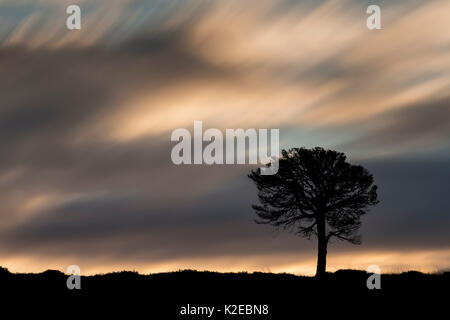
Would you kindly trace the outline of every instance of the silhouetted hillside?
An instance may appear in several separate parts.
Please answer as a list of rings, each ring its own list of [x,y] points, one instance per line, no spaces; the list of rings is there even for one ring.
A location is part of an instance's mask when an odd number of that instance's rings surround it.
[[[210,319],[283,319],[287,316],[298,315],[302,317],[316,314],[334,316],[343,314],[353,319],[362,314],[360,310],[382,316],[385,312],[402,314],[413,313],[422,308],[428,309],[433,304],[431,311],[444,306],[444,301],[448,300],[448,289],[450,285],[450,273],[436,274],[426,274],[415,272],[381,275],[381,290],[369,290],[365,284],[369,275],[364,271],[340,270],[334,273],[328,273],[324,279],[288,274],[254,273],[231,273],[201,272],[186,270],[177,272],[142,275],[136,272],[125,271],[91,276],[81,276],[81,290],[67,290],[66,283],[68,276],[58,271],[48,270],[39,274],[14,274],[1,267],[0,272],[1,290],[23,297],[24,292],[34,299],[49,301],[66,301],[81,307],[89,305],[109,312],[119,308],[132,313],[140,309],[145,309],[154,315],[159,314],[158,319],[207,319],[207,316],[180,315],[180,309],[189,305],[215,307],[215,312]],[[239,305],[268,306],[269,315],[224,315],[224,305]]]

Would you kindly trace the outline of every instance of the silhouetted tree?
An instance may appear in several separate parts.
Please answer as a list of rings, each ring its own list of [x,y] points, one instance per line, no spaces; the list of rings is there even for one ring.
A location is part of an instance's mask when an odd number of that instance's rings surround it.
[[[360,217],[365,214],[369,206],[378,203],[377,196],[377,187],[371,174],[361,166],[348,164],[343,153],[317,147],[312,149],[300,148],[294,148],[287,151],[283,149],[279,162],[279,169],[276,175],[261,175],[261,169],[253,170],[248,176],[257,186],[260,204],[252,206],[259,218],[256,222],[285,228],[309,239],[313,234],[318,240],[318,255],[316,276],[323,276],[326,271],[326,258],[328,241],[333,237],[356,244],[360,244],[360,237],[357,232],[361,224]]]

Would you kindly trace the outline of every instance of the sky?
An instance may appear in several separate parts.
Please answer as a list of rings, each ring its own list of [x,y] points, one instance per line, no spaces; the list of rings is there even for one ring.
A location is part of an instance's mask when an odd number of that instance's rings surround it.
[[[373,174],[379,189],[379,204],[363,217],[362,246],[333,242],[328,249],[328,271],[347,268],[365,269],[375,263],[384,272],[399,272],[412,269],[433,272],[450,269],[450,31],[450,1],[296,1],[242,0],[76,1],[81,9],[81,30],[66,29],[66,8],[73,1],[39,0],[0,0],[0,265],[16,272],[39,272],[48,269],[66,270],[67,265],[79,265],[83,275],[128,269],[145,273],[186,269],[229,271],[263,271],[314,274],[317,243],[267,226],[255,224],[251,205],[257,201],[256,188],[247,176],[251,168],[245,165],[174,165],[170,159],[172,131],[178,128],[193,129],[193,121],[202,120],[204,128],[279,128],[281,148],[319,146],[345,152],[351,163],[364,165]],[[381,6],[382,30],[369,30],[366,26],[368,4]]]

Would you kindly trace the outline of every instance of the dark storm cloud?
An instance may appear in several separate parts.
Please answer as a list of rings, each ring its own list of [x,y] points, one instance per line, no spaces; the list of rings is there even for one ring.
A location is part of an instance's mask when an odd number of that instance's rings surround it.
[[[71,201],[35,216],[7,231],[1,236],[3,250],[11,250],[15,252],[26,252],[37,250],[43,255],[62,254],[67,253],[84,255],[111,254],[118,250],[113,244],[117,242],[119,247],[133,245],[124,256],[140,253],[148,256],[157,255],[161,258],[173,259],[183,257],[231,253],[237,250],[242,254],[294,252],[300,248],[307,251],[312,246],[308,241],[275,233],[268,227],[254,224],[250,204],[256,200],[254,186],[243,176],[234,182],[196,199],[160,204],[143,191],[126,194],[125,188],[121,193],[86,197]],[[445,247],[450,239],[448,235],[450,205],[446,200],[446,194],[450,187],[450,162],[443,159],[409,158],[397,158],[368,161],[363,163],[374,175],[379,188],[380,204],[364,217],[363,230],[364,248],[385,249],[432,248]],[[180,174],[179,186],[173,186],[173,192],[182,193],[181,185],[188,186]],[[204,167],[197,173],[210,176],[214,167]],[[337,251],[346,246],[334,245]]]
[[[413,153],[435,148],[443,148],[448,149],[449,145],[450,129],[450,98],[447,97],[430,101],[412,104],[393,111],[384,113],[376,117],[370,118],[370,123],[360,124],[356,124],[356,128],[365,129],[367,133],[361,133],[360,137],[346,143],[342,148],[377,148],[381,147],[386,148],[408,148],[408,151]],[[379,124],[376,128],[371,130],[367,130],[373,124]]]
[[[373,174],[379,187],[380,204],[365,217],[362,230],[366,243],[377,247],[381,246],[385,248],[398,247],[406,249],[416,247],[446,247],[450,242],[450,236],[448,232],[450,225],[450,203],[447,196],[450,189],[450,155],[440,156],[431,154],[427,156],[399,156],[391,158],[365,161],[364,164]]]
[[[116,252],[115,245],[122,246],[133,241],[133,247],[124,256],[140,253],[148,256],[158,254],[159,259],[207,255],[235,253],[236,249],[240,248],[240,254],[265,252],[272,250],[276,252],[286,252],[299,246],[294,242],[289,242],[287,237],[274,237],[269,228],[258,226],[253,223],[253,216],[250,206],[252,200],[256,200],[256,195],[250,182],[241,178],[230,187],[221,188],[200,198],[162,204],[148,199],[148,195],[144,190],[139,193],[92,196],[71,201],[35,216],[5,232],[1,238],[2,250],[14,252],[32,252],[37,249],[41,255],[64,254],[80,254],[94,256],[101,254],[107,255]],[[211,174],[212,168],[204,168]],[[97,250],[102,246],[102,254]],[[182,190],[173,191],[181,194]]]
[[[198,57],[183,43],[181,35],[176,31],[152,36],[142,36],[113,48],[96,47],[82,48],[65,48],[58,50],[36,49],[31,51],[20,47],[0,47],[0,71],[2,78],[0,85],[1,102],[0,135],[3,145],[12,142],[10,137],[14,138],[14,145],[29,138],[43,141],[50,138],[63,140],[71,137],[89,121],[105,112],[112,112],[115,100],[143,89],[151,90],[166,86],[172,82],[181,82],[185,79],[200,77],[214,77],[225,72]]]
[[[0,170],[7,170],[16,166],[28,171],[27,181],[33,180],[33,176],[60,172],[67,176],[71,172],[78,172],[76,176],[69,179],[75,184],[85,176],[78,171],[83,168],[91,176],[121,172],[127,167],[132,170],[139,171],[150,165],[157,167],[159,163],[154,158],[161,158],[161,152],[152,151],[152,144],[159,139],[168,140],[168,136],[136,141],[126,144],[101,141],[103,137],[93,135],[91,139],[80,144],[76,142],[77,137],[84,134],[93,124],[101,125],[106,115],[113,112],[117,106],[116,101],[143,91],[156,92],[162,87],[197,77],[214,78],[225,72],[209,64],[198,57],[184,45],[180,35],[175,31],[154,36],[141,36],[124,44],[111,48],[96,47],[82,48],[65,48],[58,50],[37,49],[32,51],[18,47],[0,47],[0,73],[2,80],[0,84],[0,143],[3,153],[0,163]],[[168,162],[170,153],[165,150],[163,161]],[[52,179],[52,174],[47,177]]]
[[[57,49],[39,48],[31,49],[19,46],[0,46],[0,125],[0,145],[2,152],[0,163],[0,172],[7,176],[12,172],[20,172],[4,184],[0,178],[1,199],[4,209],[1,214],[4,221],[13,222],[20,206],[27,202],[35,194],[71,193],[75,194],[133,192],[139,189],[149,191],[145,198],[162,199],[168,198],[163,194],[171,190],[176,177],[171,173],[170,148],[170,133],[124,143],[104,139],[105,132],[94,132],[81,142],[76,140],[91,128],[102,124],[106,116],[117,109],[117,102],[145,91],[149,93],[157,92],[160,88],[197,78],[214,79],[228,73],[197,56],[184,41],[183,31],[175,29],[151,35],[142,33],[126,42],[107,47],[102,45],[86,47],[69,46]],[[195,188],[186,194],[191,195]]]

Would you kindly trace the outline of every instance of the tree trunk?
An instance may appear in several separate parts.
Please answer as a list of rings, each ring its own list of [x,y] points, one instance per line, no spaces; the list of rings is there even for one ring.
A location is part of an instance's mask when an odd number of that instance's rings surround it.
[[[316,277],[321,277],[325,275],[326,271],[326,264],[327,244],[327,240],[325,226],[325,217],[319,217],[317,220],[318,245],[318,256],[316,273]]]

